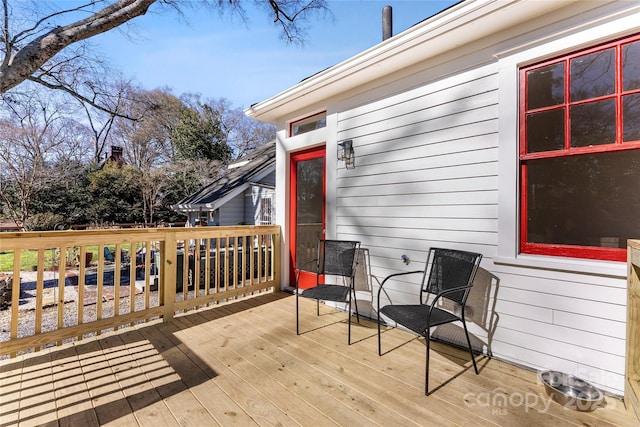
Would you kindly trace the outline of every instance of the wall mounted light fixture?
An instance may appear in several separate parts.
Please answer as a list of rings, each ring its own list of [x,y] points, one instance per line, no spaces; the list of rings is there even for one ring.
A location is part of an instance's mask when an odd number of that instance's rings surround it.
[[[353,146],[353,140],[345,140],[345,141],[338,143],[338,160],[345,161],[345,165],[346,169],[355,169],[355,154]]]

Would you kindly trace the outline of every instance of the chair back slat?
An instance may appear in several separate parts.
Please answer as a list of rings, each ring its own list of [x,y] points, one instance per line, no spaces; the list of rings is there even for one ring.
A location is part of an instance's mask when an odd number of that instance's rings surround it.
[[[425,272],[426,281],[423,287],[423,292],[427,292],[433,294],[438,294],[449,289],[465,286],[468,288],[462,291],[449,293],[444,297],[460,304],[464,304],[467,298],[481,260],[482,254],[451,249],[431,248],[430,250]]]
[[[320,264],[320,274],[334,275],[348,277],[354,277],[357,260],[356,254],[359,248],[359,242],[355,241],[324,240],[319,242]]]

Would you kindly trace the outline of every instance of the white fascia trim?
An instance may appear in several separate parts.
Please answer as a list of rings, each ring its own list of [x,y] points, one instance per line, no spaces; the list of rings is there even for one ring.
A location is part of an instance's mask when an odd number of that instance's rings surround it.
[[[203,211],[210,211],[214,210],[218,208],[218,204],[216,200],[216,202],[207,204],[183,204],[171,205],[171,208],[175,211],[182,214],[195,213]]]
[[[325,102],[333,97],[373,80],[383,77],[483,37],[558,8],[566,6],[571,1],[481,0],[466,0],[357,55],[304,80],[296,85],[272,97],[251,106],[244,112],[248,116],[266,122],[274,123],[296,111],[318,102]],[[422,45],[420,49],[413,48]]]
[[[196,213],[202,211],[209,211],[215,209],[209,204],[199,204],[197,205],[171,205],[171,208],[178,213],[187,215],[190,213]]]

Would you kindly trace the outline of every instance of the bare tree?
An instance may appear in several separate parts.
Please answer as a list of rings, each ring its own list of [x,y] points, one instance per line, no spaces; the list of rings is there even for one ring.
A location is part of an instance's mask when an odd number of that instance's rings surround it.
[[[77,77],[77,70],[89,70],[98,62],[91,59],[84,42],[94,36],[121,26],[135,18],[146,14],[153,4],[160,10],[171,9],[178,12],[190,6],[222,10],[228,9],[244,17],[245,15],[239,0],[205,0],[201,2],[185,0],[90,0],[60,4],[72,6],[66,9],[55,9],[50,3],[2,0],[2,21],[0,27],[0,49],[3,55],[0,64],[0,93],[4,93],[29,79],[50,89],[61,90],[96,108],[107,110],[109,108],[92,99],[92,87]],[[325,0],[259,0],[257,4],[262,4],[274,17],[274,24],[279,25],[286,40],[296,42],[304,38],[305,30],[310,14],[327,11]]]
[[[156,89],[149,91],[134,87],[130,87],[125,99],[123,110],[132,116],[138,117],[138,120],[128,120],[120,117],[115,120],[112,134],[110,140],[115,144],[123,147],[127,162],[140,170],[148,170],[159,167],[175,158],[175,152],[170,140],[171,134],[179,119],[182,102],[167,89]]]
[[[121,117],[116,118],[110,140],[115,144],[123,147],[126,162],[136,169],[138,180],[138,185],[143,206],[143,215],[145,223],[152,223],[154,219],[154,214],[157,207],[162,204],[164,191],[169,179],[167,174],[172,172],[171,164],[176,156],[175,150],[171,140],[171,136],[179,121],[183,105],[182,101],[173,95],[169,89],[157,89],[150,91],[130,87],[125,99],[123,109],[128,115],[140,117],[136,120],[128,120]]]
[[[54,97],[42,97],[35,89],[22,93],[4,94],[4,103],[7,107],[0,119],[0,169],[2,174],[0,178],[0,197],[7,208],[9,214],[16,224],[23,223],[29,216],[29,206],[38,193],[54,180],[59,178],[52,167],[55,163],[72,156],[81,157],[86,150],[82,140],[76,137],[77,123],[67,118],[67,105]]]
[[[144,109],[139,106],[135,97],[137,92],[131,81],[121,79],[114,81],[105,78],[96,79],[91,85],[95,94],[91,103],[80,101],[79,103],[85,115],[87,124],[87,131],[90,133],[93,147],[93,159],[97,164],[106,155],[107,147],[110,141],[118,119],[122,122],[134,122],[142,118]],[[94,107],[95,102],[99,102],[107,108],[103,109]]]
[[[228,100],[223,98],[216,100],[210,100],[206,102],[219,117],[219,121],[222,125],[222,129],[226,136],[227,144],[232,148],[235,158],[241,157],[253,150],[275,139],[276,133],[276,127],[270,124],[261,122],[250,118],[245,115],[242,109],[238,108],[233,108]]]

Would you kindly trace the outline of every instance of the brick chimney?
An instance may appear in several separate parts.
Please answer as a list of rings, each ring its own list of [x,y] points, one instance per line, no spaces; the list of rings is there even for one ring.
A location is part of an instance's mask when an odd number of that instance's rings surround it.
[[[108,160],[115,161],[120,165],[124,164],[123,149],[122,147],[118,146],[111,146],[111,153]]]

